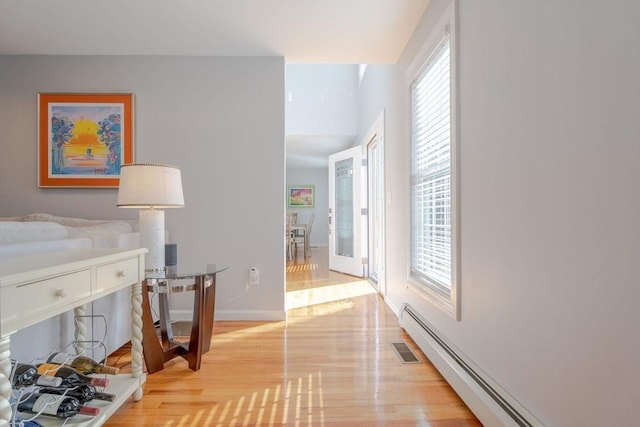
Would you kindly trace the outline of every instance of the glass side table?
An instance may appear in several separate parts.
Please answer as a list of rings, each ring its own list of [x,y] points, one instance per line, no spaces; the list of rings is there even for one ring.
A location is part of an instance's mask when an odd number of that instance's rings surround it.
[[[145,365],[149,374],[162,370],[165,363],[179,356],[187,361],[190,369],[195,371],[200,370],[202,355],[209,351],[212,334],[214,317],[216,274],[228,268],[210,265],[205,273],[178,273],[175,269],[146,278],[143,282],[142,302],[143,314],[143,336],[142,340]],[[193,314],[189,339],[185,342],[179,342],[174,339],[169,310],[169,293],[194,292]],[[159,298],[159,318],[160,337],[157,333],[152,314],[149,293],[157,293]]]

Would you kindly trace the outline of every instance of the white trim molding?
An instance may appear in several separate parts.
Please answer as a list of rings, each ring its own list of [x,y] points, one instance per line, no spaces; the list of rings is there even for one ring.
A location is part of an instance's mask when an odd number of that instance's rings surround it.
[[[478,367],[474,362],[454,345],[409,305],[405,304],[402,308],[400,316],[400,323],[403,328],[452,387],[483,425],[495,427],[545,427],[540,421],[503,388]]]

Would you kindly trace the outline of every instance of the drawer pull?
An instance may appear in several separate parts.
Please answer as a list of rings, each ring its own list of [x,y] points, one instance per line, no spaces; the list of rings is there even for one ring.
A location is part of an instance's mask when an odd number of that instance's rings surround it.
[[[66,297],[66,293],[64,289],[59,289],[54,292],[55,297],[62,298]]]
[[[123,270],[119,270],[118,272],[117,270],[116,276],[120,278],[124,278],[125,276],[125,271]]]

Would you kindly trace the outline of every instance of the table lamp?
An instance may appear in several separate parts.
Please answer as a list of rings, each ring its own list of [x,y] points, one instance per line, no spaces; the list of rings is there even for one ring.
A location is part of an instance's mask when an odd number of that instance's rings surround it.
[[[147,248],[148,252],[145,262],[145,271],[148,278],[164,277],[165,269],[165,237],[164,214],[163,209],[184,207],[181,173],[179,169],[173,166],[158,164],[126,164],[121,166],[118,194],[117,206],[121,208],[139,208],[139,223],[141,247]]]

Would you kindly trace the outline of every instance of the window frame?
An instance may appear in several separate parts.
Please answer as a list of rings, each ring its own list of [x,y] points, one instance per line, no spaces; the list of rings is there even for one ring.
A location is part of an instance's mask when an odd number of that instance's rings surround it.
[[[455,319],[460,321],[460,248],[459,239],[460,235],[459,188],[459,151],[457,108],[458,102],[457,57],[456,16],[455,2],[452,2],[448,7],[407,69],[406,75],[409,100],[409,113],[408,117],[410,161],[409,168],[409,227],[407,277],[410,289],[436,306]],[[450,238],[451,248],[451,287],[449,291],[437,281],[421,274],[419,278],[413,276],[413,187],[414,153],[413,120],[413,97],[412,86],[414,81],[421,76],[422,72],[438,52],[446,37],[449,37],[450,85],[450,213],[451,234]]]

